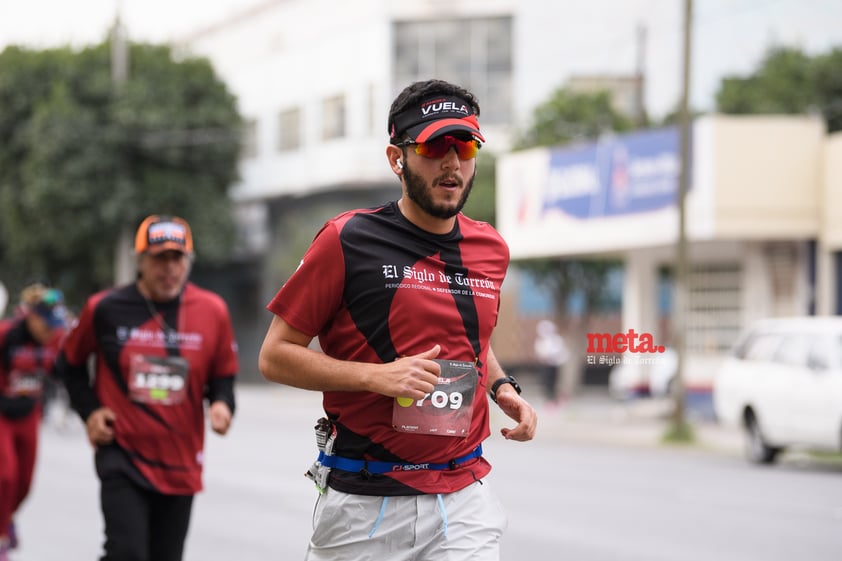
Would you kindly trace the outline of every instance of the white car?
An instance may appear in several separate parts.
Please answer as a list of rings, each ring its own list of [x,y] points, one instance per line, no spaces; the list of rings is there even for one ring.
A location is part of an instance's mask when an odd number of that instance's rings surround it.
[[[672,394],[672,387],[677,369],[677,354],[674,349],[668,347],[652,364],[644,365],[633,355],[623,355],[619,363],[613,366],[609,374],[609,394],[618,399],[625,399],[644,396],[665,397]]]
[[[717,370],[714,381],[714,409],[721,423],[743,428],[746,435],[746,456],[753,463],[773,463],[781,451],[789,447],[835,451],[842,451],[842,316],[769,319],[756,322],[740,337],[732,352]]]

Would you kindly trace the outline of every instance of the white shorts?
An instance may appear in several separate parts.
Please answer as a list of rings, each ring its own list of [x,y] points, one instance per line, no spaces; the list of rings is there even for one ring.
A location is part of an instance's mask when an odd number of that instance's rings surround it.
[[[365,560],[414,561],[499,561],[500,539],[507,525],[507,518],[496,495],[489,489],[487,481],[474,483],[458,492],[448,494],[387,497],[355,495],[329,489],[317,500],[313,522],[314,530],[305,559],[309,561],[361,561]]]

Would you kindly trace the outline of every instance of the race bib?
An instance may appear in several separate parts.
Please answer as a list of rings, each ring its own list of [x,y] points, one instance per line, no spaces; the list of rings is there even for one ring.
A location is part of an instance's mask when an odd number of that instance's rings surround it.
[[[161,405],[173,405],[181,403],[186,395],[189,364],[184,358],[172,356],[151,356],[136,354],[131,357],[129,380],[128,381],[130,397],[133,401],[150,404]]]
[[[39,397],[43,390],[43,382],[45,374],[43,370],[29,371],[13,370],[9,376],[9,382],[6,390],[5,395],[9,397],[19,397],[23,396],[34,397]]]
[[[433,435],[466,437],[469,433],[478,378],[478,373],[473,363],[460,361],[436,360],[441,365],[441,372],[438,383],[432,393],[417,401],[410,398],[396,398],[393,407],[393,416],[392,423],[395,430],[402,432]]]

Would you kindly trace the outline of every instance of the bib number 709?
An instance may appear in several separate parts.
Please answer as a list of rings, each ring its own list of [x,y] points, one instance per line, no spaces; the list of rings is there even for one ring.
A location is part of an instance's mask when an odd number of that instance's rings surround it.
[[[463,400],[463,396],[461,392],[456,392],[448,393],[440,390],[436,390],[431,394],[426,394],[424,398],[416,402],[416,407],[421,407],[424,401],[429,397],[430,398],[430,402],[435,408],[442,409],[448,407],[455,410],[461,407]]]

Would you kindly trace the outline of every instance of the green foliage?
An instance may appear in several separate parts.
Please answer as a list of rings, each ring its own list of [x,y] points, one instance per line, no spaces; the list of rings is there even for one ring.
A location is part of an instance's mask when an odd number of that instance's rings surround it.
[[[530,128],[523,133],[515,144],[516,150],[537,146],[551,146],[581,140],[594,140],[604,133],[628,131],[634,126],[631,119],[615,111],[611,105],[611,99],[608,92],[601,92],[593,94],[575,93],[561,87],[555,91],[547,101],[539,105],[534,111]]]
[[[534,110],[531,127],[521,135],[515,146],[521,149],[537,146],[553,146],[578,141],[594,141],[604,133],[629,131],[633,126],[632,120],[612,109],[610,95],[606,92],[591,94],[574,93],[562,88],[555,91],[548,100]],[[562,315],[567,311],[563,309],[569,295],[577,292],[583,294],[586,307],[585,315],[600,307],[605,295],[605,285],[608,273],[620,265],[616,260],[597,261],[559,258],[542,258],[518,261],[517,265],[531,273],[539,284],[544,285],[556,295],[557,314]]]
[[[830,132],[842,130],[842,63],[842,49],[836,49],[827,54],[811,58],[798,49],[790,48],[777,48],[769,51],[757,71],[747,77],[728,77],[723,80],[716,97],[717,111],[733,114],[804,114],[818,112],[822,114]]]
[[[826,54],[820,55],[813,59],[812,78],[816,92],[816,102],[825,120],[829,132],[836,132],[842,130],[842,48],[837,48]]]
[[[130,69],[127,81],[116,86],[111,79],[110,45],[105,43],[78,51],[67,48],[33,51],[11,46],[0,53],[0,251],[4,279],[10,287],[35,277],[51,280],[76,297],[111,284],[116,240],[123,231],[133,232],[144,216],[153,213],[173,213],[188,219],[194,231],[197,253],[203,262],[217,262],[227,256],[234,234],[227,189],[236,180],[240,122],[235,100],[204,59],[175,60],[169,47],[137,44],[130,46]]]
[[[696,443],[697,439],[694,426],[684,420],[678,421],[673,420],[667,427],[661,439],[664,444],[679,445],[688,445]]]
[[[518,261],[518,267],[530,271],[538,284],[545,287],[557,296],[556,302],[557,308],[556,312],[562,316],[565,312],[563,307],[569,295],[577,292],[582,294],[586,309],[586,313],[600,309],[606,302],[605,284],[609,273],[622,265],[616,260],[587,261],[583,260],[550,258],[543,258]]]
[[[663,127],[672,126],[678,126],[680,118],[680,111],[677,109],[668,113],[661,118],[657,126]],[[704,115],[705,111],[694,110],[690,109],[689,114],[691,123],[695,118]]]

